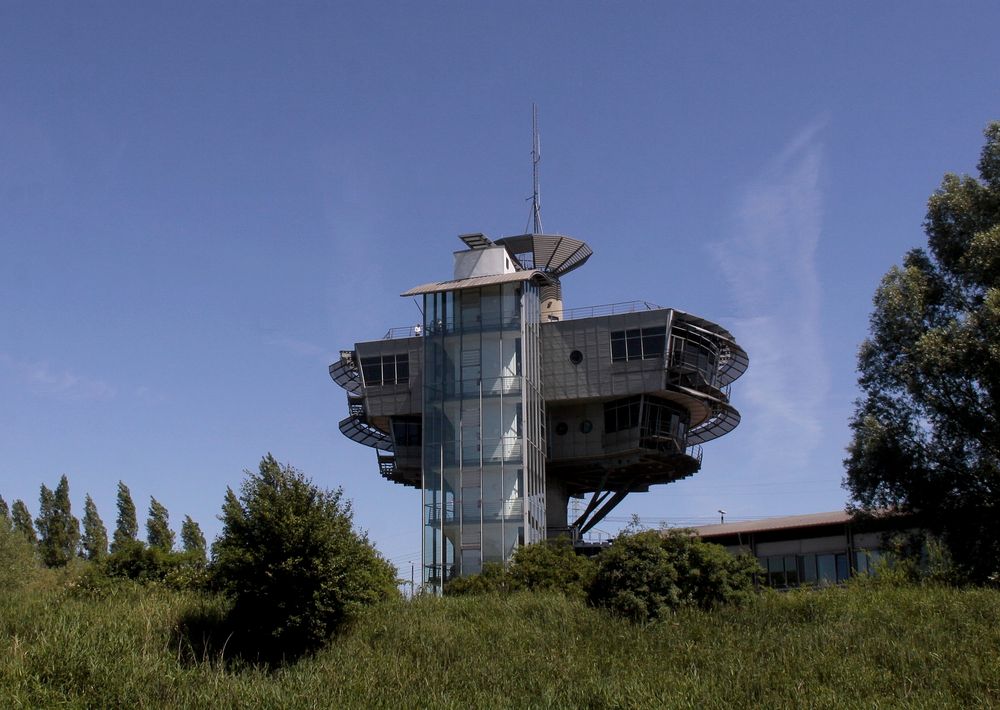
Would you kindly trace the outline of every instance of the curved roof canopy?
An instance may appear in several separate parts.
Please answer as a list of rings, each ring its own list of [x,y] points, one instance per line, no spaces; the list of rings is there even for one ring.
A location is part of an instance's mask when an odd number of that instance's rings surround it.
[[[592,249],[583,241],[562,235],[527,234],[496,239],[493,243],[505,246],[509,253],[518,260],[523,268],[540,270],[557,278],[583,265],[592,254]]]
[[[479,287],[505,283],[525,281],[538,277],[542,281],[551,281],[549,275],[539,269],[517,271],[511,273],[482,276],[439,282],[434,282],[414,287],[402,293],[403,297],[461,289]]]

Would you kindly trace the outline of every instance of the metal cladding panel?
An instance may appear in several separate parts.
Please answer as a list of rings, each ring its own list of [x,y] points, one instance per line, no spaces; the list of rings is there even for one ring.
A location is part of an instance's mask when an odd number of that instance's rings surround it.
[[[388,339],[358,343],[355,345],[359,363],[365,358],[389,355],[408,354],[409,374],[407,383],[365,386],[363,390],[365,414],[369,417],[416,415],[421,413],[422,397],[422,370],[423,340],[419,337]]]
[[[669,328],[671,312],[669,308],[648,311],[546,323],[542,325],[543,379],[543,390],[546,400],[552,402],[593,398],[609,398],[662,390],[664,386],[664,358],[615,362],[611,361],[610,332],[626,329],[664,326]],[[569,357],[575,351],[579,351],[583,358],[577,365]]]

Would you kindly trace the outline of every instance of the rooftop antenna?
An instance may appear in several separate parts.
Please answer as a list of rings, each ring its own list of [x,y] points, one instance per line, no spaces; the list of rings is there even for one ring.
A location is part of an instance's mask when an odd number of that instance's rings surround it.
[[[533,186],[531,225],[533,234],[542,234],[543,230],[541,221],[540,206],[539,174],[540,152],[540,140],[538,126],[538,113],[537,104],[532,103],[532,110],[533,137],[532,158]]]

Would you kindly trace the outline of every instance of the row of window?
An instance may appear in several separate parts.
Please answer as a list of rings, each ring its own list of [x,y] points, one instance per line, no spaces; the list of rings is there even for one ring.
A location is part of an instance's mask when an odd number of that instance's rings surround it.
[[[409,365],[408,360],[408,354],[391,354],[380,356],[361,358],[361,366],[365,387],[384,385],[399,384],[408,384]]]
[[[848,553],[827,553],[825,554],[785,555],[758,557],[759,562],[765,571],[765,583],[769,586],[778,588],[799,586],[804,584],[835,583],[846,581],[851,574]],[[874,574],[882,553],[877,550],[859,550],[854,552],[854,571],[858,574]]]
[[[611,345],[612,362],[620,362],[644,359],[662,358],[665,351],[666,339],[666,326],[657,327],[612,331],[610,335]]]
[[[612,433],[640,427],[642,437],[655,437],[659,436],[676,437],[684,441],[689,416],[686,411],[651,397],[634,396],[604,403],[605,433]]]

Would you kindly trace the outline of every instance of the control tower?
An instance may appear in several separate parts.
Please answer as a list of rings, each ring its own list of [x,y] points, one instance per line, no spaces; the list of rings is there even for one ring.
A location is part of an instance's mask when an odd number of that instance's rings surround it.
[[[584,241],[561,235],[529,234],[492,240],[481,234],[461,235],[465,248],[454,253],[453,279],[413,287],[400,295],[422,298],[423,323],[389,330],[382,339],[357,343],[328,368],[334,381],[347,391],[348,415],[338,425],[345,437],[376,449],[380,474],[390,481],[422,490],[422,580],[425,588],[439,593],[451,578],[480,571],[484,562],[508,562],[517,547],[562,534],[576,542],[628,495],[690,476],[702,466],[702,444],[732,431],[741,419],[730,403],[730,386],[748,367],[748,356],[727,330],[703,318],[643,301],[572,309],[564,308],[561,279],[587,261],[593,252]],[[583,512],[569,519],[569,498],[584,498]]]

